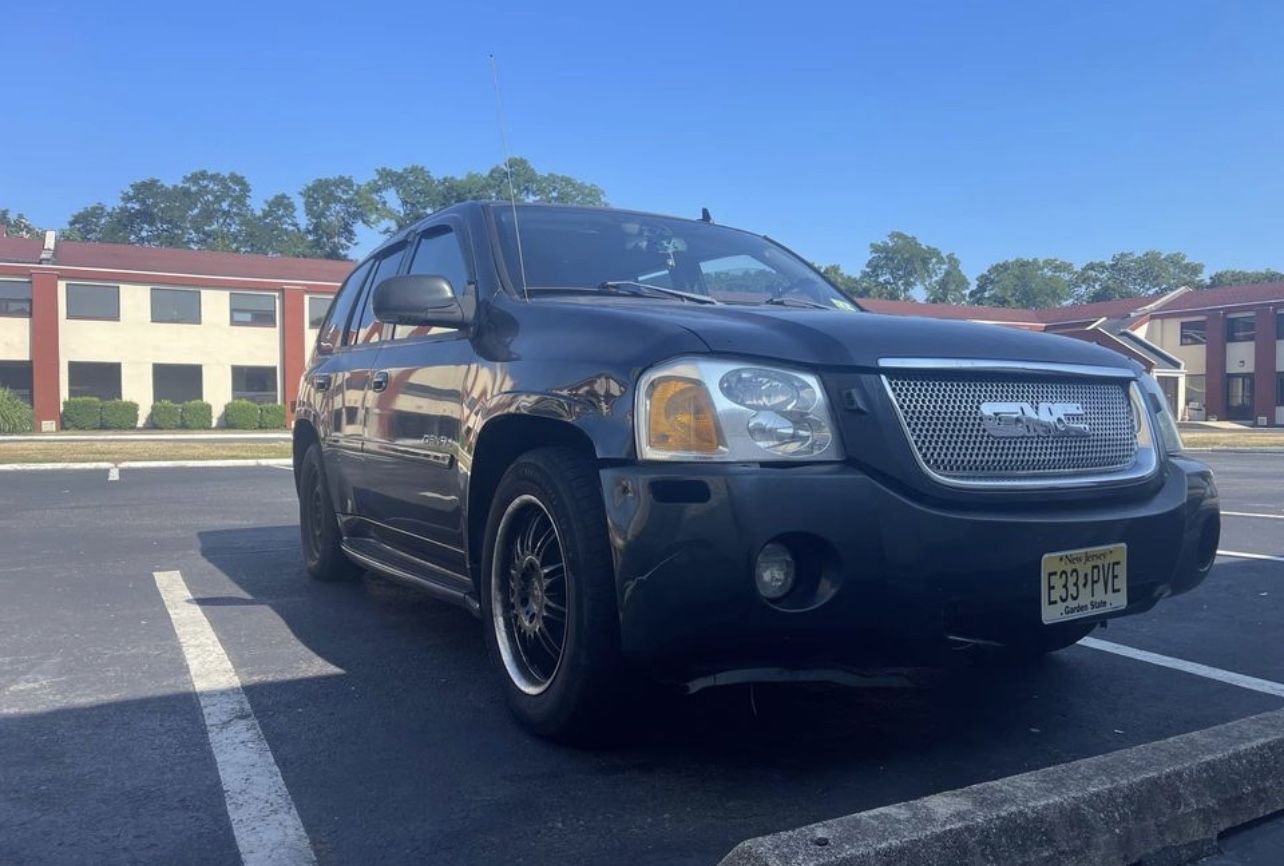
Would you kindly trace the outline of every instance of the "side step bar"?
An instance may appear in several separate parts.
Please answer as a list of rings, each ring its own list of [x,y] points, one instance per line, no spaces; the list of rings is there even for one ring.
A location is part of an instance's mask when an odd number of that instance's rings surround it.
[[[370,570],[396,581],[421,589],[439,599],[464,607],[476,616],[480,616],[479,602],[467,579],[429,563],[391,548],[376,539],[366,538],[354,538],[343,541],[342,549],[353,561]]]

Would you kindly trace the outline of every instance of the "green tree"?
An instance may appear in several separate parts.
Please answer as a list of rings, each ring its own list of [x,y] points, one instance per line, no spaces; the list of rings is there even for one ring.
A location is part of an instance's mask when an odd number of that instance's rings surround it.
[[[368,192],[350,176],[337,176],[329,178],[319,178],[308,183],[301,191],[305,220],[303,231],[314,255],[326,258],[344,258],[355,243],[358,225],[372,221],[373,203]]]
[[[179,208],[185,210],[181,217],[186,224],[186,236],[184,246],[199,249],[239,252],[248,252],[248,237],[255,214],[251,205],[251,188],[247,178],[237,173],[220,173],[201,170],[187,174],[174,189]]]
[[[1261,283],[1284,282],[1284,273],[1270,268],[1262,270],[1249,270],[1225,269],[1214,272],[1208,279],[1206,287],[1210,288],[1229,285],[1243,285]]]
[[[367,224],[391,233],[439,209],[462,202],[477,200],[508,200],[510,196],[508,172],[501,163],[484,173],[470,172],[464,175],[435,177],[422,165],[412,165],[399,169],[381,168],[365,186],[370,205]],[[524,158],[516,157],[508,162],[512,172],[512,193],[520,202],[542,202],[599,206],[607,203],[601,187],[565,175],[539,172]]]
[[[128,238],[119,233],[119,228],[114,219],[112,210],[102,203],[97,203],[73,213],[63,234],[64,239],[81,241],[104,242],[128,242]]]
[[[303,257],[310,255],[311,251],[307,237],[299,226],[295,202],[289,195],[281,193],[269,198],[258,211],[248,219],[245,232],[245,246],[247,252],[282,256]]]
[[[915,237],[899,231],[892,231],[885,241],[870,243],[870,256],[859,278],[858,290],[861,296],[897,300],[915,300],[915,291],[925,295],[942,276],[946,263],[945,258],[939,249],[923,244]]]
[[[9,209],[0,209],[0,226],[4,229],[3,233],[9,237],[28,238],[43,238],[43,231],[37,227],[22,213],[11,213]]]
[[[1075,280],[1076,300],[1082,303],[1162,294],[1184,286],[1196,286],[1201,284],[1204,264],[1189,260],[1184,253],[1161,253],[1155,249],[1143,253],[1121,252],[1114,255],[1108,262],[1098,261],[1089,262],[1080,269]]]
[[[981,305],[1032,309],[1058,306],[1070,300],[1073,295],[1076,269],[1070,262],[1053,258],[1037,259],[1031,258],[1018,258],[995,263],[979,276],[969,295],[970,303]]]
[[[854,298],[860,296],[860,286],[859,277],[846,273],[837,263],[824,266],[815,265],[822,275],[848,296]]]
[[[966,302],[971,283],[962,271],[959,260],[955,254],[951,253],[946,255],[944,266],[940,275],[932,284],[927,293],[927,301],[933,303],[962,304]]]

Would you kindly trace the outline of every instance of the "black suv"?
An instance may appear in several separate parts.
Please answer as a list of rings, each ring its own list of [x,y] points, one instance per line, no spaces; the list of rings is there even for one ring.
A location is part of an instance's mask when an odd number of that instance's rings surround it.
[[[804,261],[771,239],[710,223],[608,209],[473,202],[440,211],[393,236],[352,272],[333,301],[300,388],[293,457],[307,570],[319,580],[347,579],[367,569],[422,588],[479,614],[514,713],[540,734],[565,737],[582,733],[640,677],[688,686],[931,663],[953,646],[985,645],[1028,656],[1069,646],[1108,618],[1138,613],[1201,582],[1213,564],[1221,523],[1210,469],[1185,455],[1160,389],[1133,361],[1087,342],[990,326],[863,313]]]

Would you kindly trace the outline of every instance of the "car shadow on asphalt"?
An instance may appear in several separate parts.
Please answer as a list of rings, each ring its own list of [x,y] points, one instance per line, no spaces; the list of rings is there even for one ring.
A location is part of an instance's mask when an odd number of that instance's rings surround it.
[[[335,824],[333,815],[357,808],[387,843],[431,850],[441,861],[482,862],[505,857],[514,832],[557,853],[559,862],[713,862],[740,839],[1128,746],[1220,722],[1260,709],[1173,695],[1169,678],[1183,675],[1079,648],[1035,664],[999,666],[964,662],[930,674],[916,688],[862,689],[816,684],[729,686],[686,697],[652,693],[598,749],[573,749],[541,741],[520,729],[507,712],[477,619],[467,612],[371,574],[346,585],[310,581],[301,565],[296,525],[211,530],[199,533],[202,557],[245,594],[197,596],[221,633],[219,608],[265,604],[303,646],[343,674],[247,685],[246,691],[312,834],[334,848],[339,859],[369,859]],[[480,817],[494,806],[509,807],[503,829]],[[276,647],[250,647],[255,664],[269,664]],[[410,816],[388,809],[386,803],[414,803]],[[234,662],[240,642],[258,639],[248,632],[231,640]],[[408,819],[419,809],[432,818],[422,827]],[[653,861],[638,857],[639,845],[657,855]]]

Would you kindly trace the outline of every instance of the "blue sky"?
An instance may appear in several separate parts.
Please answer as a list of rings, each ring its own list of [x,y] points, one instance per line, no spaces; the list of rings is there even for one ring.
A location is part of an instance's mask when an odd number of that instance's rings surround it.
[[[501,160],[487,54],[499,56],[512,150],[542,169],[572,174],[603,185],[612,204],[693,216],[708,205],[717,220],[769,233],[816,261],[859,270],[871,241],[896,228],[958,255],[972,277],[996,259],[1053,255],[1079,263],[1123,250],[1181,250],[1215,268],[1284,266],[1284,4],[1211,2],[1101,3],[481,3],[75,2],[7,3],[0,35],[6,127],[0,150],[0,204],[54,227],[85,203],[113,200],[128,182],[152,175],[171,182],[195,168],[242,172],[261,198],[327,174],[368,177],[376,166],[421,162],[438,174],[487,168]]]

